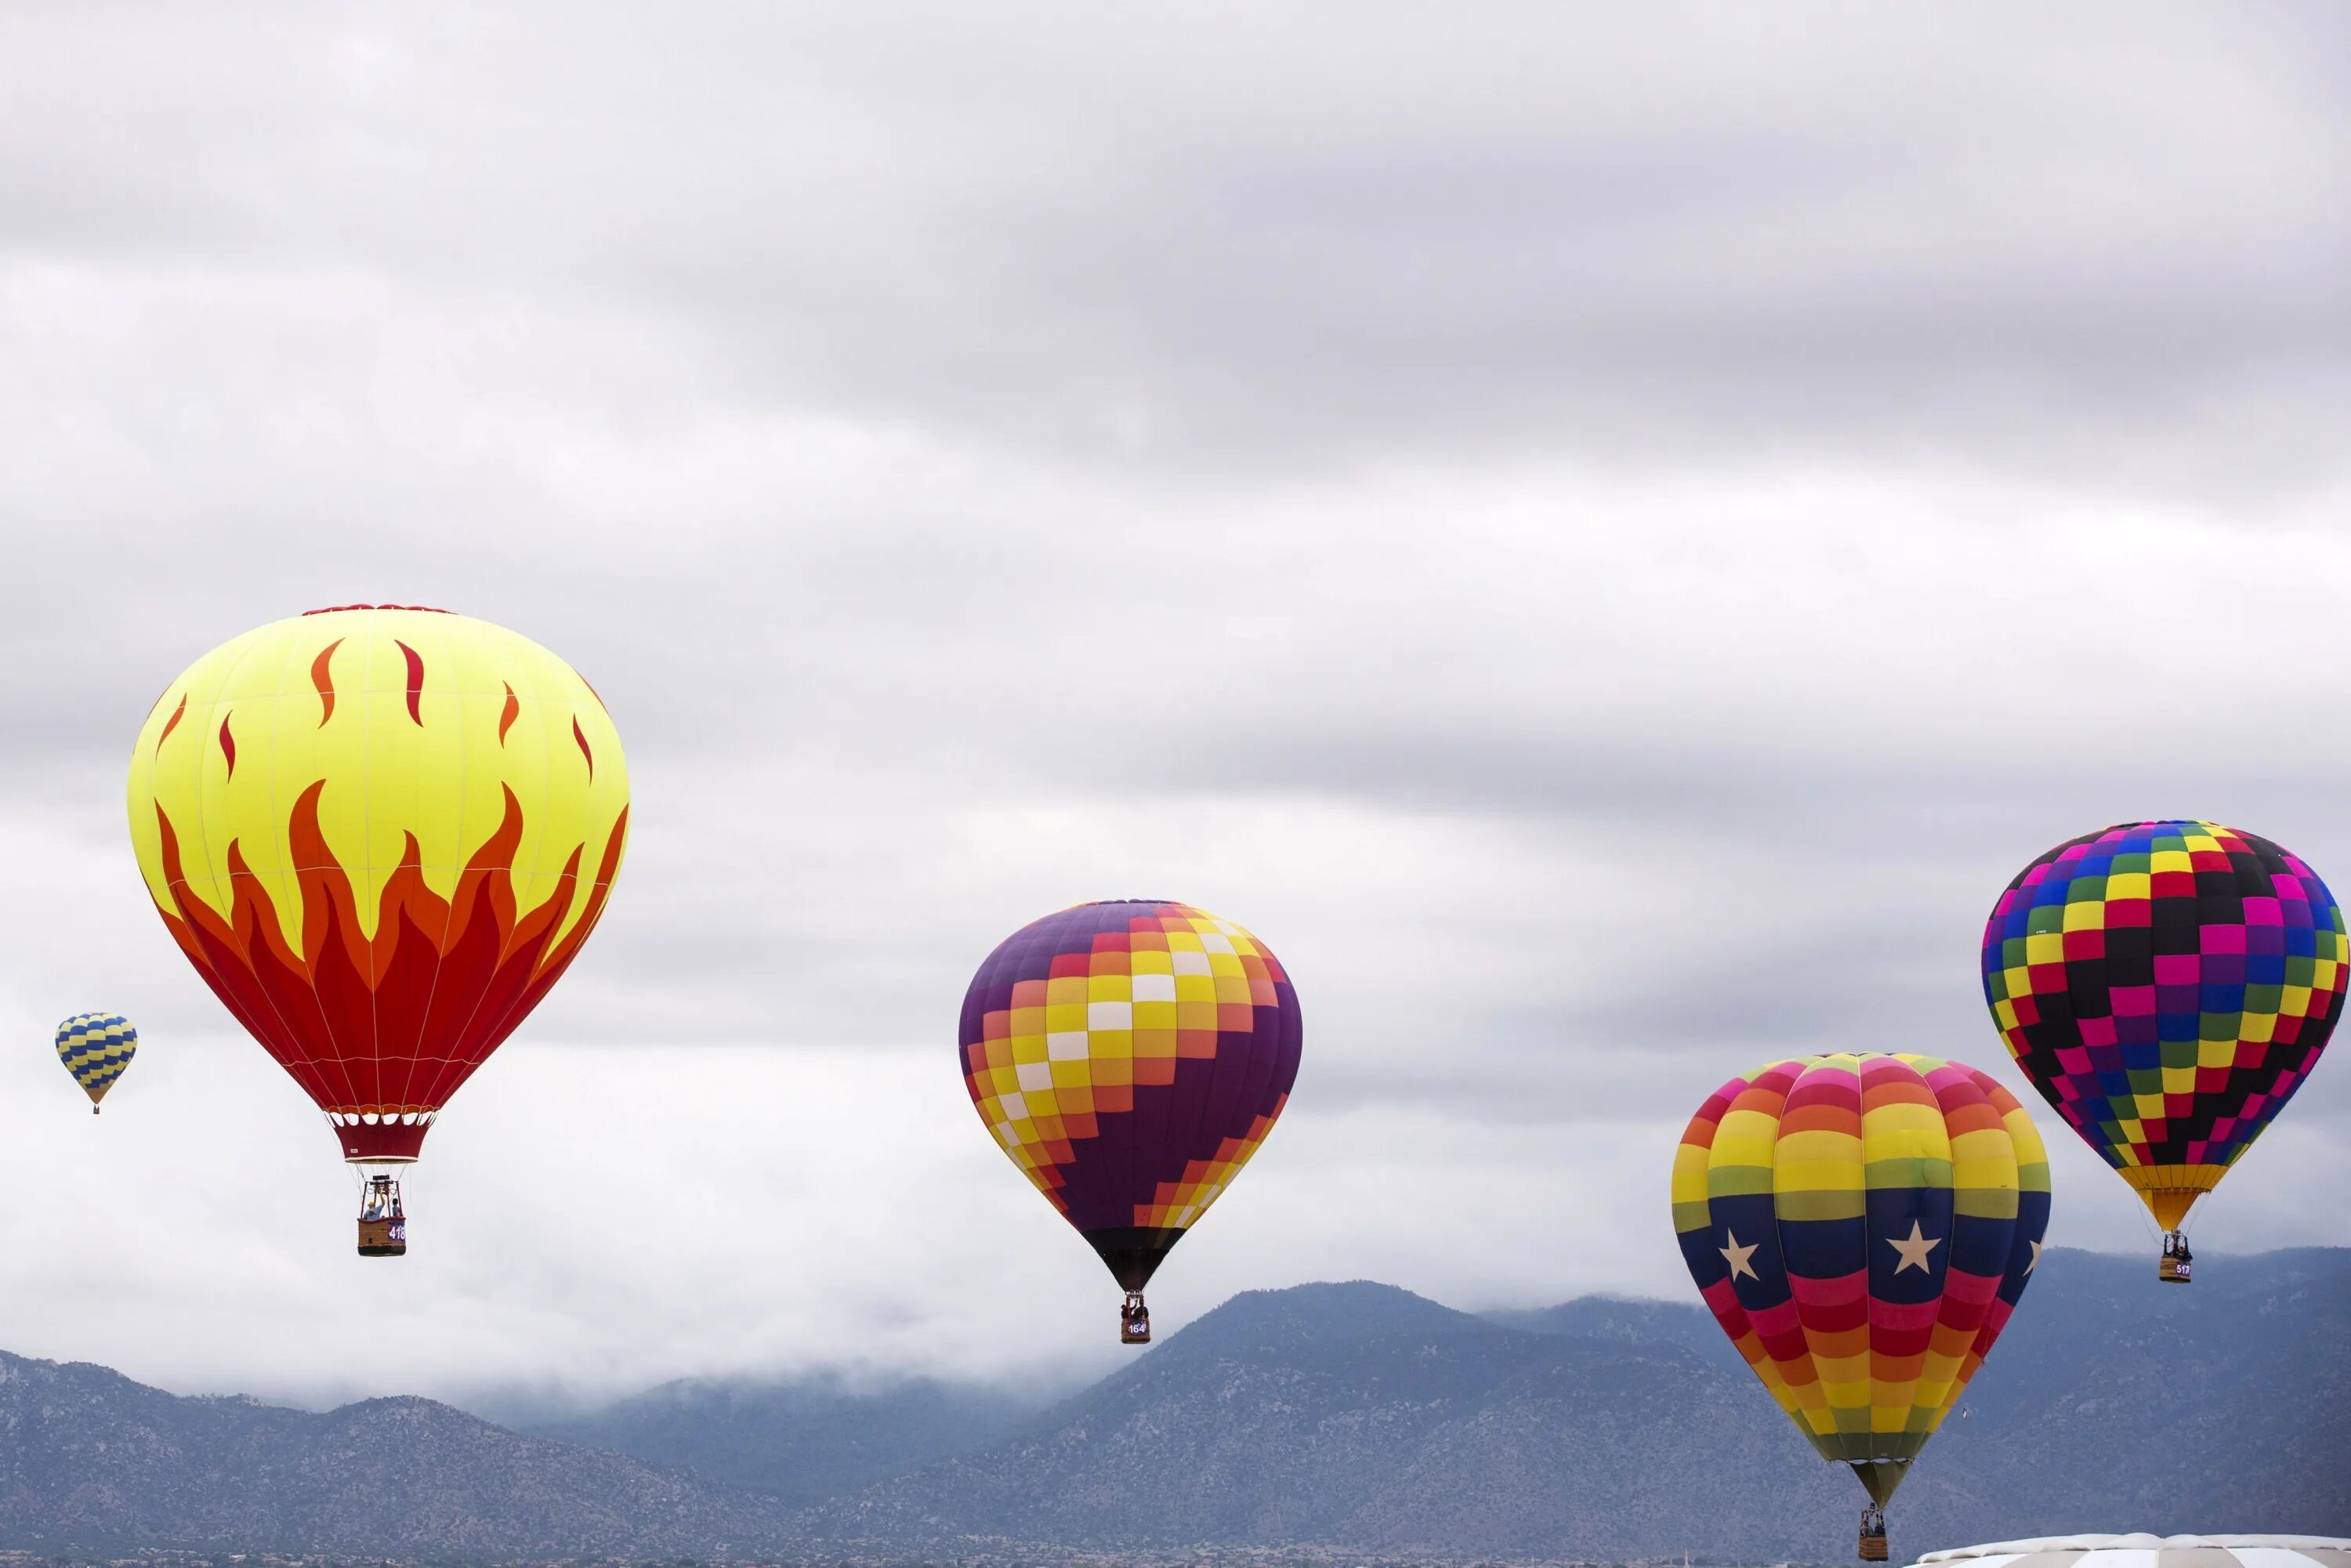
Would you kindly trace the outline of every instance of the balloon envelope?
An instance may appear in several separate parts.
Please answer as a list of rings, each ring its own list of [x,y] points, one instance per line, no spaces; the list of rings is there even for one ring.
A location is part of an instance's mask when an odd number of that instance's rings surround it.
[[[981,966],[964,998],[959,1041],[967,1092],[998,1145],[1085,1238],[1125,1289],[1140,1291],[1168,1250],[1215,1201],[1255,1152],[1282,1111],[1299,1065],[1302,1025],[1295,992],[1277,958],[1244,928],[1189,906],[1158,900],[1086,904],[1035,921],[1002,943]]]
[[[1980,951],[1985,998],[2013,1057],[2054,1109],[2134,1188],[2167,1231],[2179,1229],[2190,1205],[2218,1183],[2314,1069],[2342,1011],[2350,955],[2343,913],[2321,879],[2302,861],[2272,841],[2202,821],[2125,823],[2072,840],[2041,855],[2009,884],[1988,921]]]
[[[1849,1464],[1878,1504],[1887,1500],[1997,1340],[2036,1267],[2050,1210],[2046,1154],[2027,1112],[1997,1081],[1966,1065],[1922,1056],[1858,1053],[1780,1061],[1732,1079],[1707,1100],[1684,1133],[1672,1174],[1673,1215],[1686,1264],[1719,1325],[1822,1457]]]
[[[74,1015],[59,1023],[54,1039],[58,1058],[96,1106],[129,1065],[137,1049],[137,1031],[126,1018],[110,1013],[92,1012]]]
[[[462,616],[424,610],[356,606],[272,622],[205,654],[167,687],[137,739],[128,786],[130,825],[141,868],[168,930],[220,999],[328,1114],[350,1161],[413,1160],[437,1110],[546,995],[595,925],[621,860],[627,827],[627,773],[617,735],[594,693],[563,660],[509,631]]]

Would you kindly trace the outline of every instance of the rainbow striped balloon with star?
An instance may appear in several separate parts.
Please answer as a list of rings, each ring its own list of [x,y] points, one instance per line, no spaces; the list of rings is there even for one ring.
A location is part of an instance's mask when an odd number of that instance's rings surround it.
[[[1683,1134],[1673,1168],[1671,1205],[1685,1261],[1717,1322],[1821,1456],[1851,1466],[1877,1505],[1886,1502],[1998,1338],[2037,1265],[2051,1208],[2046,1150],[2023,1105],[1994,1079],[1965,1064],[1910,1054],[1845,1053],[1779,1061],[1733,1078],[1707,1099]]]

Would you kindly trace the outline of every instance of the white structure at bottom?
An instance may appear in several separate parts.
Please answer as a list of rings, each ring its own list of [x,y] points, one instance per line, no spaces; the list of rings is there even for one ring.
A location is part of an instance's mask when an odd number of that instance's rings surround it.
[[[2274,1534],[2158,1535],[2137,1534],[2056,1536],[1986,1544],[1928,1552],[1913,1568],[2351,1568],[2351,1538]]]

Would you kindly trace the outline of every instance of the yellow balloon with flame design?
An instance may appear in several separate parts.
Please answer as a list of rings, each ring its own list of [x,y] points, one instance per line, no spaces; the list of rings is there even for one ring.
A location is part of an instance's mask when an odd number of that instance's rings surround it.
[[[592,688],[559,657],[510,631],[465,616],[416,608],[353,606],[279,621],[246,633],[203,656],[166,689],[139,735],[128,780],[129,827],[148,888],[174,940],[222,1001],[328,1114],[348,1161],[396,1164],[413,1159],[438,1109],[530,1011],[569,964],[599,918],[622,855],[628,820],[627,771],[617,732]]]

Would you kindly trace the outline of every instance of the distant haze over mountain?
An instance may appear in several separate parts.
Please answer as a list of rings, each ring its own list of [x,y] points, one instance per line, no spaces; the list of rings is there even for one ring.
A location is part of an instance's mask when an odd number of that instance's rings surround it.
[[[862,1389],[835,1375],[822,1375],[775,1384],[678,1381],[580,1416],[531,1423],[535,1435],[623,1452],[716,1483],[759,1490],[795,1503],[813,1503],[982,1448],[1032,1416],[1039,1405],[993,1388],[912,1380]]]
[[[1081,1394],[1040,1410],[997,1392],[916,1382],[867,1390],[829,1376],[780,1384],[680,1384],[518,1435],[426,1400],[379,1400],[317,1415],[224,1398],[177,1399],[96,1367],[0,1358],[0,1547],[309,1551],[409,1556],[920,1557],[1288,1546],[1346,1548],[1381,1558],[1840,1560],[1849,1554],[1858,1487],[1812,1455],[1698,1308],[1590,1297],[1544,1311],[1473,1317],[1385,1285],[1356,1281],[1240,1295]],[[2313,1249],[2208,1260],[2197,1286],[2159,1288],[2148,1260],[2051,1250],[2014,1325],[1895,1504],[1897,1552],[1980,1540],[2094,1530],[2351,1531],[2351,1251]]]

